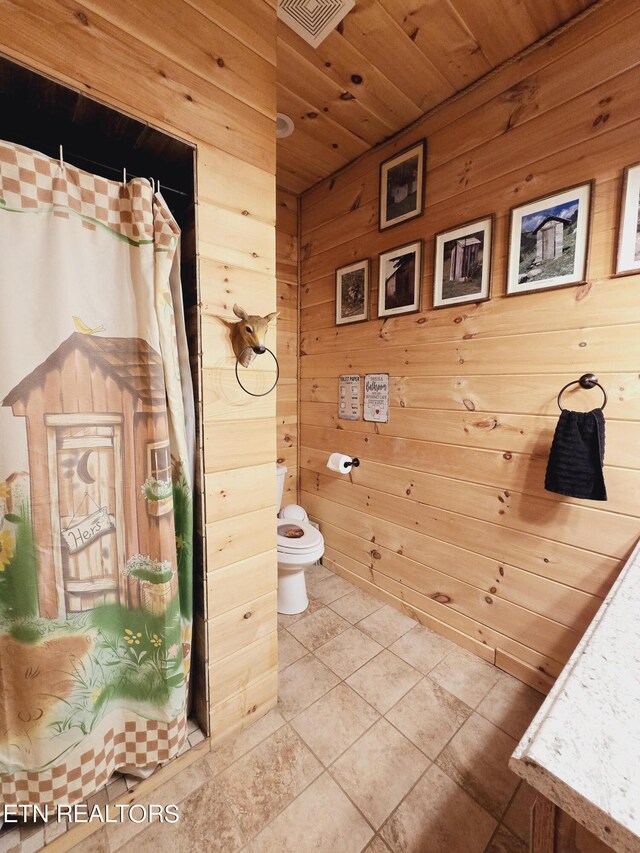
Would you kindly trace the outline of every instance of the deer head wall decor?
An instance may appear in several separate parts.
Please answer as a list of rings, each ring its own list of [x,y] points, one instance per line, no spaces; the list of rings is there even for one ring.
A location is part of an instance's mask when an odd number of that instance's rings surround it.
[[[233,349],[237,359],[243,367],[248,367],[253,361],[257,355],[266,352],[265,339],[269,325],[278,316],[279,312],[270,313],[263,317],[259,315],[250,315],[235,303],[232,310],[236,316],[240,318],[239,322],[232,322],[224,321],[230,331]]]

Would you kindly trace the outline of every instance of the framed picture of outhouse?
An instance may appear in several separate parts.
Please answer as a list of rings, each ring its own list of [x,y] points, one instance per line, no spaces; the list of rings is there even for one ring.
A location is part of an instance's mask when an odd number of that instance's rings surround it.
[[[511,295],[585,283],[587,272],[589,239],[592,215],[593,181],[568,188],[511,209],[509,250],[506,294]]]
[[[423,241],[419,240],[412,243],[389,250],[379,255],[379,274],[378,317],[386,317],[420,311],[422,268],[422,255]]]
[[[616,274],[620,275],[636,273],[640,273],[640,163],[625,168],[624,174],[618,234],[618,244],[616,266]]]
[[[426,140],[422,139],[410,147],[383,162],[380,167],[379,212],[379,230],[381,231],[420,216],[424,209],[426,159]]]
[[[438,308],[467,303],[484,301],[490,298],[491,262],[494,216],[487,216],[435,235],[434,265],[433,307]]]

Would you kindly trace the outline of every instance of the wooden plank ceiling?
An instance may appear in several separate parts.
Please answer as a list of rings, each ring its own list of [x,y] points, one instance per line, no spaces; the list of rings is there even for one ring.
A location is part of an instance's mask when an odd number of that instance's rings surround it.
[[[292,117],[296,128],[290,137],[277,141],[277,184],[299,194],[467,86],[596,2],[592,0],[407,0],[356,0],[355,7],[317,49],[311,47],[279,20],[278,25],[278,110]]]

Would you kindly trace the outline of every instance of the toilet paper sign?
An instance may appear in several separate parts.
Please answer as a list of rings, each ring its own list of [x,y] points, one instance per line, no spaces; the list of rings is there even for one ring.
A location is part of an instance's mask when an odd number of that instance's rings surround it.
[[[339,390],[338,415],[339,419],[354,420],[360,420],[360,397],[361,379],[360,375],[340,375],[339,382]]]
[[[389,374],[367,374],[365,378],[364,407],[364,421],[370,421],[387,423],[389,418]]]

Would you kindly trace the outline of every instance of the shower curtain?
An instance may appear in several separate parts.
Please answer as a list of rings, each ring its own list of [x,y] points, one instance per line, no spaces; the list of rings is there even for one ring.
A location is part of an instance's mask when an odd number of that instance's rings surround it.
[[[179,229],[165,203],[146,180],[109,181],[20,146],[0,141],[0,802],[47,805],[80,802],[104,784],[114,770],[143,775],[178,753],[185,743],[191,623],[192,498],[194,417],[179,276]]]

